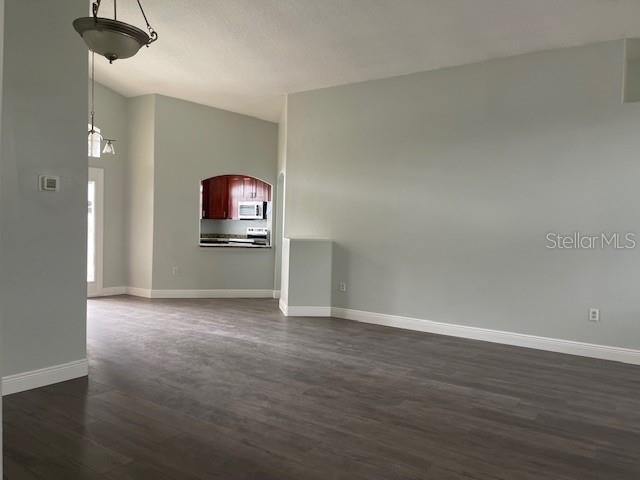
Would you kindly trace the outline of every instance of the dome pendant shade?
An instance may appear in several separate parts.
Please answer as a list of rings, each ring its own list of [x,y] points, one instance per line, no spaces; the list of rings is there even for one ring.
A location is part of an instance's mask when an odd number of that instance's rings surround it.
[[[89,49],[108,59],[110,63],[118,59],[125,59],[134,56],[142,46],[147,45],[153,41],[143,30],[129,24],[116,20],[98,17],[82,17],[75,20],[73,23],[74,28],[81,36],[87,45]]]

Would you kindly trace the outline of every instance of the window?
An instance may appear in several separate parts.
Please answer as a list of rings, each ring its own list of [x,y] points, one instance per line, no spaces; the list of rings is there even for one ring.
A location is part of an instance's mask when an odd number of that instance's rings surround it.
[[[88,211],[87,262],[87,282],[91,283],[96,281],[96,254],[95,250],[96,244],[96,217],[95,213],[96,191],[96,183],[93,179],[88,182]]]

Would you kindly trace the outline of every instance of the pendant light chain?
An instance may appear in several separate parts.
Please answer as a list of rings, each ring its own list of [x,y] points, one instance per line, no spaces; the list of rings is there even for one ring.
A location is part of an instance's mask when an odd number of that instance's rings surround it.
[[[89,155],[93,156],[92,152],[98,147],[98,158],[102,141],[107,142],[102,153],[115,154],[114,139],[105,138],[101,133],[96,132],[95,121],[95,52],[104,57],[112,64],[115,60],[129,58],[135,55],[143,45],[148,46],[158,39],[158,35],[149,22],[140,0],[137,2],[149,33],[145,33],[142,29],[118,20],[117,0],[113,0],[113,19],[99,17],[99,10],[103,0],[92,0],[92,16],[78,18],[74,20],[73,27],[85,41],[91,53],[91,91],[90,128],[89,132],[90,150]]]
[[[92,51],[91,54],[91,128],[90,133],[95,134],[94,124],[95,108],[95,52]]]
[[[102,153],[107,153],[115,155],[115,151],[114,144],[117,140],[105,138],[101,133],[96,133],[94,119],[95,121],[95,52],[91,51],[91,110],[90,114],[91,118],[91,127],[88,133],[91,149],[96,142],[96,135],[98,139],[98,150],[100,150],[102,140],[107,143]],[[91,152],[94,151],[90,149],[90,156],[93,156]]]

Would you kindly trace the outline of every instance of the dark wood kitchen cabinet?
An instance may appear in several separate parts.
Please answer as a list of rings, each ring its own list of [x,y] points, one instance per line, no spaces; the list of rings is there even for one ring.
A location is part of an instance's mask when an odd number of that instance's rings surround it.
[[[238,206],[239,202],[244,200],[244,177],[240,176],[229,176],[229,198],[230,210],[228,218],[233,219],[238,219]]]
[[[219,176],[204,180],[202,183],[202,218],[207,219],[225,219],[229,218],[230,211],[229,206],[229,185],[228,176]]]
[[[253,201],[255,192],[256,184],[257,179],[249,177],[243,177],[243,192],[242,201]]]
[[[255,178],[245,177],[243,183],[243,191],[244,195],[243,200],[246,201],[271,201],[270,195],[271,189],[270,185]]]
[[[271,189],[270,185],[257,179],[253,179],[254,181],[253,196],[252,201],[271,201],[270,195]]]
[[[238,219],[238,204],[242,201],[271,201],[271,185],[255,178],[241,175],[224,175],[207,179],[202,182],[202,219]]]

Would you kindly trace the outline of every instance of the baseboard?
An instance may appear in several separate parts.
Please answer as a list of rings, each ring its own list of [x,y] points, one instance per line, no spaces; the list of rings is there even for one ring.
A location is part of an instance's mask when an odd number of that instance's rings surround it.
[[[330,317],[332,311],[331,307],[319,306],[295,306],[287,305],[281,302],[279,307],[285,316],[304,317]]]
[[[574,355],[621,362],[631,364],[640,365],[640,350],[594,344],[495,330],[437,322],[414,318],[333,307],[331,316],[344,319],[411,330],[471,339]]]
[[[2,378],[2,395],[8,395],[65,381],[86,376],[88,375],[88,361],[85,359],[35,370],[7,376]]]
[[[223,289],[201,290],[173,289],[175,290],[156,290],[134,287],[109,287],[101,290],[96,296],[106,296],[127,294],[129,295],[147,298],[162,298],[166,299],[175,298],[257,298],[279,298],[280,294],[280,290],[262,289]]]
[[[123,295],[127,293],[127,287],[122,286],[118,287],[105,287],[100,290],[94,295],[88,296],[91,298],[108,296]]]
[[[135,287],[126,287],[126,294],[134,296],[142,297],[147,298],[152,298],[152,291],[151,289],[147,289]]]
[[[259,289],[214,289],[212,290],[151,290],[150,294],[150,298],[273,298],[273,290]]]
[[[288,306],[286,302],[281,298],[279,301],[279,308],[283,315],[288,316]]]

